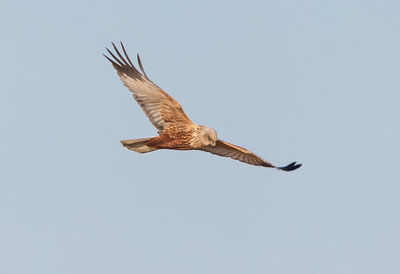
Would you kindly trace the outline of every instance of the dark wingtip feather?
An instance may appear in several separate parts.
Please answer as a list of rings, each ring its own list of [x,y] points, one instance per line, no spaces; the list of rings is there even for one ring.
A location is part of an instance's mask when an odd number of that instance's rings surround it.
[[[142,64],[139,54],[138,52],[137,54],[137,58],[139,66],[140,69],[145,78],[149,80],[148,76],[147,76],[146,72],[145,72],[143,67]]]
[[[121,40],[120,42],[121,46],[126,58],[127,58],[128,61],[131,66],[131,67],[135,67],[134,66],[129,57]]]
[[[278,169],[285,171],[292,171],[297,169],[301,167],[303,165],[301,164],[296,164],[296,162],[292,162],[292,163],[286,166],[282,167],[278,167]]]
[[[118,66],[118,64],[116,63],[110,58],[106,55],[104,54],[102,54],[103,56],[111,62],[113,66]]]
[[[106,47],[107,52],[113,57],[116,62],[112,62],[115,63],[117,62],[120,66],[124,66],[124,65],[111,51],[107,48]],[[111,61],[111,59],[107,57],[106,58]],[[104,53],[103,55],[105,56]]]
[[[112,43],[113,46],[115,51],[119,57],[122,62],[123,62],[122,66],[129,66],[128,62],[127,62],[121,54],[120,52],[114,43]]]

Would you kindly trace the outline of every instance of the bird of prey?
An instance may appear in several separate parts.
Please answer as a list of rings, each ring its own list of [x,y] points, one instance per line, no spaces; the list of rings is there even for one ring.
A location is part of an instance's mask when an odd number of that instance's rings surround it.
[[[286,171],[293,171],[302,165],[295,162],[283,167],[277,167],[244,148],[234,145],[222,140],[218,139],[216,131],[209,127],[195,124],[187,117],[179,103],[175,100],[162,89],[152,82],[144,71],[139,55],[137,57],[140,73],[134,66],[127,54],[121,41],[121,46],[124,56],[123,56],[118,48],[112,43],[115,53],[106,48],[111,57],[103,54],[111,63],[123,83],[132,93],[133,97],[142,109],[150,121],[158,131],[159,136],[137,139],[122,140],[121,144],[128,149],[140,153],[145,153],[161,149],[186,150],[199,150],[209,152],[220,156],[227,157],[252,165],[279,169]]]

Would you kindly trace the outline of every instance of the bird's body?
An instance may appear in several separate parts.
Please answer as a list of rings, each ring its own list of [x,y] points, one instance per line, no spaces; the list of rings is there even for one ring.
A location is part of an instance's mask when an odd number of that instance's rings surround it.
[[[117,57],[109,50],[107,50],[113,59],[104,55],[112,64],[124,84],[132,93],[134,98],[145,113],[148,118],[158,131],[159,135],[154,137],[138,139],[122,140],[121,142],[124,147],[139,153],[145,153],[161,149],[186,150],[200,150],[212,153],[220,156],[229,157],[252,165],[277,168],[282,170],[289,171],[299,168],[301,164],[292,163],[284,167],[276,167],[253,153],[241,147],[233,145],[219,139],[215,130],[209,127],[195,124],[187,117],[179,103],[151,81],[147,76],[142,66],[139,56],[137,55],[140,72],[134,66],[128,56],[122,43],[121,44],[125,59],[114,44],[113,45]]]
[[[203,138],[203,134],[207,134],[207,130],[204,130],[206,127],[193,124],[189,125],[173,124],[164,128],[164,129],[160,135],[150,138],[144,138],[147,140],[143,144],[149,147],[156,149],[188,150],[199,149],[203,147],[209,146],[217,141],[215,137],[211,143],[207,138]],[[121,143],[129,149],[133,147],[131,144],[135,139],[131,140],[122,140]],[[142,153],[144,153],[135,149],[130,149]],[[140,139],[142,143],[144,139]]]

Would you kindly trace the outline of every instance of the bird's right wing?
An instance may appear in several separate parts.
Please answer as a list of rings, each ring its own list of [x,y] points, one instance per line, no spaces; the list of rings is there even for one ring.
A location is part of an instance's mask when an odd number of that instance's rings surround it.
[[[249,164],[257,166],[261,166],[280,169],[286,171],[291,171],[297,169],[302,165],[295,162],[283,167],[277,167],[266,161],[248,150],[238,146],[229,143],[218,139],[215,147],[204,147],[199,150],[201,150],[225,157],[229,157],[236,160]]]
[[[192,124],[191,120],[187,117],[179,103],[170,96],[163,90],[153,83],[147,76],[142,66],[139,55],[137,55],[138,62],[141,73],[135,68],[127,54],[121,41],[121,46],[125,56],[124,58],[114,43],[112,44],[118,57],[113,54],[110,50],[106,48],[112,58],[104,55],[112,64],[124,85],[132,92],[134,98],[138,103],[152,124],[158,129],[159,133],[163,131],[167,124],[172,123],[188,123]]]

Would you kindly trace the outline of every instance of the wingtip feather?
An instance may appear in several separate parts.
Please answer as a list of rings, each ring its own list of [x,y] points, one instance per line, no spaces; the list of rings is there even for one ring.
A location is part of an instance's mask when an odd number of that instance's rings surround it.
[[[139,66],[140,69],[144,77],[149,80],[149,79],[145,71],[144,70],[139,54],[138,52],[137,54],[137,58]]]
[[[296,164],[296,162],[293,162],[288,165],[283,167],[276,167],[279,169],[285,171],[292,171],[297,169],[301,167],[303,165],[301,164]]]

